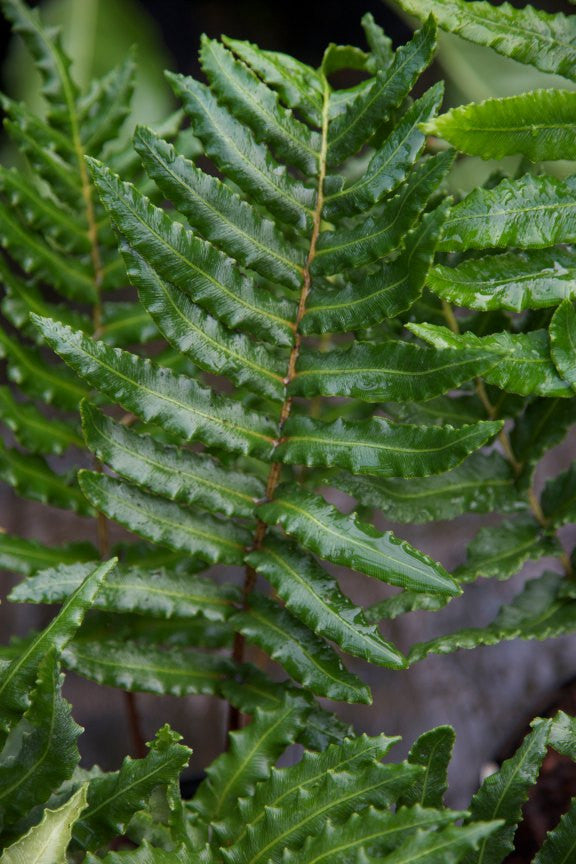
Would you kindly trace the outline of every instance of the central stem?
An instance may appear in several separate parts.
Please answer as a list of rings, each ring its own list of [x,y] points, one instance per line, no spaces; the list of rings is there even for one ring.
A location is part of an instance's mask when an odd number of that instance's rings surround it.
[[[313,218],[309,247],[303,272],[303,278],[294,326],[295,335],[284,380],[286,395],[280,411],[276,447],[280,442],[284,427],[291,413],[292,397],[286,392],[296,373],[296,365],[301,351],[302,337],[299,328],[306,309],[306,305],[311,286],[311,267],[315,257],[322,217],[324,202],[324,184],[326,172],[329,94],[328,82],[324,79],[324,103],[323,108],[321,146],[319,157],[319,164],[316,203]],[[280,478],[282,463],[278,461],[272,461],[266,485],[265,497],[267,501],[273,500]],[[250,595],[256,582],[257,574],[253,567],[247,565],[243,589],[243,609],[248,609]],[[258,518],[252,546],[252,550],[258,550],[262,547],[268,528],[267,524]],[[236,632],[233,649],[233,659],[241,664],[244,658],[245,642],[243,635]],[[241,713],[231,705],[229,717],[228,732],[241,728]]]

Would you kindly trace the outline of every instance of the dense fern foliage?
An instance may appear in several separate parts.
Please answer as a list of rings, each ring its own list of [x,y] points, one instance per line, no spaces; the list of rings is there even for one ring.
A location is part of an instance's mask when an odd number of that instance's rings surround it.
[[[318,69],[236,39],[203,40],[200,56],[206,83],[172,73],[167,77],[183,110],[164,130],[136,129],[132,146],[122,132],[134,79],[132,60],[81,95],[60,42],[20,0],[1,0],[6,15],[24,38],[43,77],[45,116],[6,99],[7,130],[28,166],[1,170],[0,229],[5,328],[0,332],[9,384],[0,389],[1,419],[14,439],[0,451],[1,474],[19,494],[93,518],[97,543],[50,547],[1,533],[0,564],[24,577],[11,593],[11,601],[64,604],[49,628],[3,648],[0,662],[0,828],[5,846],[0,864],[104,860],[109,864],[295,862],[503,862],[548,746],[574,758],[573,721],[564,715],[536,722],[520,751],[483,785],[464,814],[442,806],[453,733],[444,726],[417,740],[406,763],[382,763],[394,739],[358,736],[314,698],[369,704],[371,690],[345,663],[347,656],[398,670],[428,655],[516,638],[542,639],[576,630],[572,563],[557,531],[574,518],[576,468],[550,479],[540,496],[533,478],[540,459],[563,438],[574,418],[576,182],[544,173],[533,162],[574,158],[575,94],[556,89],[468,106],[439,116],[441,85],[423,91],[421,77],[433,58],[437,21],[520,60],[570,76],[569,49],[557,35],[572,19],[447,0],[401,3],[423,21],[411,40],[396,50],[370,16],[363,19],[368,50],[331,45]],[[215,695],[232,705],[230,748],[210,768],[192,802],[181,802],[175,783],[189,753],[165,727],[146,756],[109,775],[78,769],[77,728],[60,693],[60,663],[88,678],[132,692]],[[529,559],[557,559],[486,627],[452,633],[403,653],[391,640],[386,622],[412,610],[436,611],[480,578],[509,579]],[[451,519],[467,513],[504,515],[498,524],[480,530],[454,574],[397,535],[376,527],[380,513],[399,525]],[[524,155],[520,171],[454,202],[444,186],[456,154],[437,139],[474,156]],[[571,859],[575,816],[572,807],[537,855],[536,864]],[[364,609],[340,585],[341,567],[363,585],[382,583],[381,601]],[[112,520],[132,536],[107,564]],[[281,769],[275,763],[294,741],[306,748],[301,760]],[[550,48],[537,64],[528,36],[534,30]],[[136,851],[107,851],[117,836],[127,837]],[[357,85],[338,89],[338,75],[352,69]],[[83,470],[64,475],[60,454]],[[507,41],[501,37],[509,19],[520,22]],[[177,131],[181,115],[194,137]],[[476,8],[491,10],[477,26]]]

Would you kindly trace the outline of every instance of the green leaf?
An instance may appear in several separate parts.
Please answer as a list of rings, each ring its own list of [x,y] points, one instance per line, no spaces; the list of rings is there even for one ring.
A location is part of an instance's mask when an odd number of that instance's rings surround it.
[[[232,603],[238,598],[238,591],[232,585],[219,585],[210,579],[191,574],[191,564],[187,561],[187,566],[180,569],[132,567],[120,565],[112,572],[96,597],[93,607],[112,612],[133,612],[162,619],[189,619],[200,615],[208,621],[223,621],[234,611]],[[62,564],[41,571],[23,581],[12,589],[8,599],[15,602],[46,603],[64,602],[85,578],[92,564]]]
[[[366,620],[370,622],[377,622],[387,619],[392,620],[411,611],[436,611],[444,607],[451,598],[447,595],[429,594],[407,590],[402,590],[401,592],[385,599],[369,607],[365,611]]]
[[[555,536],[543,533],[542,528],[531,514],[516,516],[497,525],[482,527],[468,547],[466,562],[455,572],[459,579],[465,582],[472,581],[479,577],[503,580],[517,573],[525,562],[547,556],[556,556],[562,551]]]
[[[286,422],[282,442],[276,450],[277,458],[288,464],[302,464],[312,467],[342,467],[356,474],[367,474],[379,477],[420,477],[439,474],[456,466],[467,456],[492,439],[501,427],[500,421],[484,421],[455,428],[451,426],[422,426],[393,423],[379,416],[366,420],[355,420],[340,419],[329,423],[295,415]]]
[[[348,653],[380,665],[402,667],[404,662],[402,655],[391,645],[383,640],[375,626],[366,622],[362,610],[341,592],[336,582],[312,557],[304,555],[294,547],[269,538],[262,549],[248,554],[247,561],[271,583],[290,611],[314,632],[331,640]]]
[[[401,217],[400,222],[390,220],[389,210],[395,211],[393,202],[383,207],[388,223],[384,222],[379,234],[380,219],[373,214],[364,221],[365,229],[354,229],[347,246],[345,232],[330,232],[325,238],[320,235],[318,249],[320,255],[315,266],[318,272],[327,272],[331,264],[334,270],[339,259],[351,266],[352,250],[368,261],[380,245],[389,245],[393,230],[401,234],[401,225],[410,225],[445,176],[452,162],[451,154],[444,154],[428,159],[421,166],[413,167],[425,143],[425,137],[418,126],[436,112],[442,99],[442,86],[437,84],[411,106],[371,158],[365,173],[353,183],[327,195],[324,204],[326,215],[329,219],[359,214],[376,204],[406,181],[395,200],[396,205],[409,208],[406,214],[395,214]],[[368,249],[364,250],[361,241],[362,233],[366,236]],[[328,264],[323,264],[322,255],[328,256]]]
[[[306,836],[316,836],[328,822],[343,823],[353,813],[370,803],[382,808],[395,801],[413,781],[418,772],[417,766],[403,765],[384,765],[375,761],[352,772],[327,770],[312,788],[301,784],[283,797],[280,813],[272,804],[290,783],[291,772],[300,777],[301,772],[299,764],[273,774],[269,781],[258,786],[251,802],[250,813],[244,813],[246,828],[231,847],[222,849],[223,858],[231,864],[260,864],[285,860],[289,851],[299,850]],[[259,819],[259,811],[265,811]]]
[[[269,291],[254,284],[239,272],[233,261],[210,244],[198,238],[165,211],[155,206],[131,184],[122,181],[106,167],[93,159],[89,163],[95,185],[117,231],[135,250],[151,264],[161,277],[168,279],[194,297],[195,301],[217,316],[230,327],[239,326],[288,346],[293,336],[294,304],[271,297]]]
[[[201,386],[191,378],[179,375],[128,352],[105,345],[54,321],[34,316],[34,320],[53,349],[87,381],[147,422],[159,422],[169,431],[189,441],[199,439],[206,443],[246,452],[269,453],[275,428],[268,419],[253,412],[245,411],[240,405]]]
[[[420,804],[424,807],[443,808],[443,797],[447,788],[447,773],[455,740],[454,730],[449,726],[440,726],[421,735],[415,742],[408,755],[408,763],[420,765],[425,769],[424,775],[416,781],[414,785],[398,803],[408,806],[415,804]]]
[[[280,708],[274,711],[256,710],[254,720],[243,730],[229,734],[229,750],[221,755],[206,769],[207,776],[199,788],[193,800],[193,808],[207,824],[226,818],[234,810],[239,798],[250,794],[258,782],[267,778],[274,763],[287,746],[293,742],[298,732],[304,725],[308,711],[307,703],[302,695],[288,693],[283,696]]]
[[[493,189],[475,189],[461,202],[453,207],[445,222],[443,235],[438,245],[440,250],[449,251],[464,249],[503,248],[510,246],[522,248],[539,248],[559,243],[569,243],[576,239],[576,204],[573,179],[562,181],[546,175],[535,176],[527,174],[517,180],[503,180]]]
[[[277,356],[262,343],[255,343],[244,334],[232,333],[216,319],[197,306],[189,297],[174,286],[164,282],[142,257],[127,247],[122,247],[129,277],[139,288],[140,299],[163,335],[177,350],[190,357],[195,364],[209,372],[227,375],[236,385],[245,386],[256,392],[282,402],[285,392],[283,377],[285,366]]]
[[[330,166],[336,166],[357,152],[370,138],[390,110],[400,105],[406,97],[424,68],[430,63],[435,46],[436,29],[433,19],[429,19],[421,30],[417,32],[409,43],[396,51],[390,67],[379,72],[367,90],[351,103],[347,110],[330,124],[328,142],[327,161]]]
[[[371,275],[362,274],[361,281],[354,281],[353,277],[341,287],[328,287],[330,283],[322,284],[322,292],[314,285],[302,320],[301,329],[304,334],[318,333],[345,332],[359,328],[364,328],[396,315],[410,308],[421,295],[429,268],[433,261],[435,249],[442,229],[443,219],[447,211],[447,205],[442,205],[437,210],[424,216],[417,228],[408,233],[399,257],[391,262],[384,261],[376,272]]]
[[[458,650],[475,648],[481,645],[493,645],[503,641],[517,638],[543,640],[574,632],[575,626],[575,614],[576,604],[572,601],[561,597],[561,577],[556,573],[545,572],[541,577],[527,582],[524,590],[520,592],[510,605],[502,607],[495,620],[485,627],[467,628],[427,642],[414,645],[409,654],[410,665],[417,662],[431,653],[444,654]]]
[[[272,658],[283,666],[293,679],[317,695],[348,702],[371,704],[370,689],[344,668],[338,656],[323,639],[315,634],[287,611],[265,597],[254,594],[250,599],[250,606],[248,610],[237,614],[230,622],[248,641],[256,644]]]
[[[457,864],[469,850],[473,850],[486,841],[498,828],[499,822],[476,822],[471,825],[457,826],[450,826],[434,832],[426,833],[416,833],[414,837],[405,842],[401,847],[383,858],[375,859],[371,857],[366,859],[369,864],[376,864],[376,860],[382,864],[412,864],[412,862],[421,862],[421,864]]]
[[[157,443],[152,437],[139,435],[126,427],[113,421],[87,402],[83,402],[81,408],[84,435],[89,449],[103,462],[109,465],[121,476],[165,498],[185,504],[197,504],[209,510],[231,515],[252,516],[255,503],[264,495],[264,486],[257,478],[227,469],[205,454],[194,453]]]
[[[281,160],[310,176],[316,176],[319,168],[321,144],[321,134],[312,131],[289,111],[284,108],[273,91],[221,44],[204,36],[200,56],[202,67],[218,100],[227,107],[235,117],[252,129],[257,140],[263,140]]]
[[[172,549],[185,551],[195,560],[199,559],[211,563],[242,564],[244,549],[250,542],[250,533],[237,525],[202,514],[193,513],[172,502],[151,495],[123,482],[99,473],[84,470],[79,473],[79,481],[83,492],[94,507],[141,537],[167,546]]]
[[[573,400],[559,399],[536,399],[528,405],[516,423],[511,433],[511,444],[516,457],[521,463],[533,466],[546,451],[562,441],[568,429],[576,420],[576,405]]]
[[[473,825],[479,820],[504,819],[505,824],[483,840],[477,853],[469,859],[471,864],[483,864],[489,862],[499,864],[513,848],[513,840],[517,825],[521,817],[522,806],[528,797],[529,792],[536,780],[546,753],[551,720],[536,719],[532,725],[532,730],[515,754],[503,764],[500,770],[486,779],[472,800],[470,808],[470,821]]]
[[[573,44],[576,39],[576,25],[575,16],[566,16],[562,13],[550,14],[531,6],[519,9],[506,2],[496,7],[489,2],[474,2],[472,6],[467,0],[397,0],[398,6],[422,20],[433,13],[440,27],[474,43],[491,47],[494,51],[523,63],[534,66],[542,71],[555,73],[576,81],[576,49]]]
[[[542,846],[533,859],[533,864],[569,864],[576,851],[576,802],[573,797],[569,810],[561,817],[556,827],[549,832]]]
[[[34,405],[24,403],[16,400],[8,387],[0,386],[0,415],[2,420],[12,431],[17,441],[31,453],[60,454],[70,446],[83,447],[82,440],[73,427],[53,417],[47,419]]]
[[[72,835],[72,828],[87,805],[86,797],[87,789],[85,785],[77,790],[64,805],[55,810],[46,810],[41,822],[33,827],[21,838],[5,850],[0,858],[0,864],[66,864],[66,851]]]
[[[417,806],[408,808],[404,807],[392,813],[370,807],[358,813],[353,813],[345,823],[335,825],[328,821],[319,834],[308,838],[304,848],[285,860],[297,862],[299,855],[306,855],[305,859],[308,864],[329,864],[343,864],[347,861],[356,860],[356,856],[364,854],[362,850],[368,847],[380,855],[393,850],[403,843],[407,836],[441,829],[445,825],[455,821],[464,814],[453,811],[440,811]]]
[[[37,541],[21,538],[10,534],[0,533],[0,565],[1,569],[28,575],[41,569],[61,564],[89,561],[94,561],[99,557],[96,548],[90,544],[85,542],[72,543],[65,546],[51,547]]]
[[[265,807],[252,807],[250,800],[239,800],[239,813],[226,821],[226,836],[235,837],[238,843],[246,833],[246,825],[249,818],[252,829],[255,829],[265,816],[268,808],[273,808],[281,812],[282,807],[294,800],[299,790],[313,790],[329,773],[336,775],[346,772],[357,772],[378,762],[386,755],[392,745],[400,739],[381,736],[369,737],[364,734],[359,736],[347,737],[336,743],[331,743],[319,753],[304,752],[300,761],[285,770],[273,768],[269,785],[261,785],[257,792]]]
[[[89,852],[86,858],[86,864],[186,864],[187,860],[187,852],[183,850],[177,851],[167,851],[161,848],[149,846],[146,840],[143,845],[130,852],[109,852],[104,858],[92,856]]]
[[[271,155],[267,147],[257,142],[249,129],[221,106],[208,88],[190,77],[168,73],[167,78],[193,124],[195,134],[203,143],[206,153],[224,173],[238,185],[252,201],[262,205],[279,219],[303,229],[311,227],[313,221],[315,192],[291,176]]]
[[[513,333],[503,332],[480,337],[471,332],[461,334],[454,333],[446,327],[430,324],[409,324],[405,325],[417,336],[437,348],[474,348],[478,350],[493,351],[498,360],[496,365],[484,372],[483,377],[486,382],[507,391],[524,395],[534,395],[567,397],[571,394],[568,385],[558,374],[552,362],[548,335],[545,330],[536,330],[525,333]]]
[[[42,79],[42,93],[49,106],[49,120],[56,128],[71,136],[73,142],[77,136],[75,103],[78,93],[76,86],[70,75],[70,61],[62,49],[59,31],[53,28],[45,29],[42,25],[37,11],[31,9],[20,0],[2,0],[2,9],[7,19],[11,22],[13,30],[22,37],[36,64]]]
[[[564,524],[576,521],[576,462],[573,462],[567,470],[553,478],[549,478],[542,493],[541,504],[544,515],[552,527],[557,528]]]
[[[329,481],[335,486],[355,498],[364,507],[372,507],[380,510],[394,521],[404,523],[422,523],[453,518],[464,513],[514,512],[528,506],[517,499],[515,478],[509,463],[496,452],[489,453],[475,452],[455,468],[442,474],[420,479],[358,477],[342,472]]]
[[[77,738],[83,730],[72,719],[70,705],[62,698],[61,689],[62,681],[54,652],[50,651],[39,663],[36,686],[30,697],[30,705],[20,721],[10,730],[0,756],[0,826],[11,833],[20,818],[27,816],[36,805],[44,803],[53,791],[71,776],[80,758],[77,745]]]
[[[382,28],[376,24],[371,13],[367,13],[362,17],[361,22],[365,35],[367,41],[374,59],[375,68],[385,68],[389,67],[393,59],[393,53],[392,40],[387,36]]]
[[[550,339],[552,359],[561,377],[575,390],[576,386],[576,362],[574,358],[574,352],[576,348],[576,312],[570,300],[566,299],[560,305],[554,315],[550,324]]]
[[[374,343],[356,341],[346,348],[323,352],[307,352],[300,358],[289,392],[293,395],[310,397],[319,395],[354,397],[369,402],[392,401],[423,401],[457,387],[472,377],[480,376],[495,363],[494,356],[489,353],[461,350],[450,351],[424,349],[414,344],[401,341],[389,341]]]
[[[7,335],[5,331],[0,328],[0,356],[6,356],[8,361],[8,376],[9,380],[20,386],[25,393],[68,410],[75,410],[80,400],[89,394],[88,392],[67,369],[47,364],[37,351],[25,347]]]
[[[93,81],[90,91],[79,102],[81,133],[85,152],[95,155],[99,154],[105,145],[116,138],[129,114],[136,81],[137,66],[135,49],[133,47],[124,61],[102,78]]]
[[[190,161],[178,156],[172,146],[156,136],[151,130],[141,127],[136,131],[134,144],[142,159],[146,170],[162,191],[186,217],[190,225],[197,229],[202,236],[231,257],[269,279],[295,289],[299,288],[302,282],[305,251],[287,242],[273,222],[258,215],[252,206],[219,180],[201,170]]]
[[[312,126],[320,127],[322,123],[323,87],[321,75],[317,70],[288,55],[279,52],[263,50],[251,43],[223,36],[222,40],[241,60],[261,77],[267,84],[275,89],[286,106],[298,109],[298,113]]]
[[[287,533],[312,552],[336,564],[341,564],[391,584],[418,590],[435,592],[457,596],[461,591],[442,566],[389,532],[381,533],[371,525],[361,522],[355,515],[345,516],[319,496],[286,486],[279,489],[274,500],[258,508],[259,517],[268,524],[280,524]]]
[[[74,825],[73,838],[83,849],[100,847],[106,841],[124,833],[126,826],[133,814],[145,805],[154,789],[177,782],[181,771],[187,766],[191,750],[179,743],[181,736],[165,725],[159,730],[154,741],[149,745],[150,751],[145,758],[136,760],[127,756],[119,771],[111,772],[91,779],[88,785],[88,810]]]
[[[122,639],[91,639],[82,638],[72,641],[63,652],[63,660],[66,666],[85,678],[110,686],[133,692],[145,692],[163,695],[183,696],[191,694],[217,695],[219,691],[220,683],[233,672],[233,666],[227,658],[181,647],[175,648],[157,647],[146,641],[139,642]]]
[[[97,566],[69,598],[60,611],[52,620],[49,625],[30,642],[18,657],[0,672],[0,721],[4,729],[15,713],[24,710],[28,705],[27,691],[33,684],[36,678],[39,661],[53,646],[58,653],[69,642],[81,624],[86,611],[91,605],[103,581],[116,564],[118,560],[114,558]]]
[[[431,290],[439,297],[451,303],[468,308],[483,311],[503,309],[514,312],[549,307],[576,296],[576,259],[573,252],[559,248],[509,252],[470,259],[453,268],[437,265],[429,271],[427,283]]]
[[[533,91],[501,99],[489,99],[480,103],[461,106],[425,123],[423,128],[426,133],[442,137],[459,150],[474,156],[480,156],[485,159],[499,159],[518,152],[533,162],[544,160],[574,159],[576,152],[574,141],[576,130],[576,91],[550,89]]]
[[[13,487],[20,496],[57,507],[71,510],[85,516],[92,515],[92,510],[88,503],[75,484],[75,480],[60,475],[53,471],[42,457],[23,453],[13,448],[7,448],[0,440],[0,478]]]
[[[414,170],[395,196],[382,203],[355,228],[348,226],[332,231],[324,231],[319,236],[316,252],[310,268],[314,276],[338,274],[347,269],[356,269],[361,266],[377,264],[386,256],[399,249],[407,233],[414,225],[443,178],[450,163],[446,155],[425,160]]]
[[[102,321],[98,334],[108,345],[117,346],[136,343],[143,345],[158,337],[158,330],[146,310],[131,302],[116,301],[102,304]],[[46,317],[59,317],[50,315]]]

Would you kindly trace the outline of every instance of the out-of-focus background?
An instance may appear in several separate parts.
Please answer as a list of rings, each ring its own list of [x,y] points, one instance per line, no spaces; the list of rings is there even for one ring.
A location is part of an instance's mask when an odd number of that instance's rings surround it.
[[[360,17],[370,11],[398,45],[410,35],[410,25],[377,0],[311,0],[303,10],[292,2],[257,0],[52,0],[41,4],[46,19],[64,26],[64,43],[75,60],[76,74],[83,83],[117,63],[134,42],[139,46],[140,71],[136,118],[141,122],[159,121],[174,107],[161,75],[164,67],[200,76],[196,56],[201,32],[217,37],[222,33],[295,55],[310,64],[319,65],[324,47],[331,41],[363,45]],[[448,722],[456,728],[457,740],[449,804],[462,807],[477,786],[479,774],[533,714],[544,708],[559,687],[576,675],[576,637],[568,637],[542,644],[516,642],[443,657],[431,657],[407,672],[395,673],[357,663],[355,670],[373,686],[376,701],[372,708],[340,706],[338,711],[361,730],[403,735],[405,753],[416,735],[435,725]],[[439,58],[425,83],[448,75],[447,105],[554,84],[555,80],[450,37],[442,37]],[[85,764],[99,763],[106,768],[116,767],[132,746],[123,694],[70,676],[66,694],[75,706],[76,720],[88,728],[82,743]],[[438,614],[414,613],[392,624],[388,634],[402,649],[446,631],[490,622],[501,604],[513,598],[525,580],[550,565],[545,559],[506,583],[487,582],[471,585],[463,597]],[[170,722],[195,749],[192,771],[199,771],[222,750],[225,716],[223,704],[206,696],[183,700],[137,695],[137,706],[148,738],[163,722]],[[87,520],[17,499],[7,487],[0,487],[0,525],[6,530],[54,544],[72,539],[94,539]],[[463,560],[465,544],[481,526],[480,517],[469,516],[449,523],[414,528],[383,523],[452,569]],[[30,98],[38,85],[24,50],[3,25],[0,36],[3,65],[3,90],[19,98]],[[1,641],[46,622],[53,610],[4,604],[0,608]],[[452,181],[455,190],[465,190],[489,174],[495,165],[464,159]],[[344,576],[346,588],[361,602],[374,602],[370,587],[353,585]],[[563,466],[574,445],[574,439],[550,454],[556,470]],[[0,595],[2,602],[15,580],[9,574],[0,574]],[[547,11],[569,11],[569,5],[549,2]]]

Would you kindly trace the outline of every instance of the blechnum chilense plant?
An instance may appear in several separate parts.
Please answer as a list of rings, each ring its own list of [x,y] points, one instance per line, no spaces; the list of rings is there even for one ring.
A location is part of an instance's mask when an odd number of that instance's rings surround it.
[[[0,564],[23,577],[10,600],[62,604],[51,625],[3,647],[0,659],[0,862],[140,864],[322,862],[497,864],[509,854],[521,810],[549,747],[576,759],[575,721],[564,714],[537,720],[517,753],[481,785],[467,812],[451,811],[442,804],[454,732],[443,726],[419,737],[405,762],[381,762],[397,738],[357,734],[314,698],[369,704],[370,688],[345,665],[342,654],[398,671],[425,656],[515,638],[542,639],[576,630],[572,559],[558,539],[558,528],[574,519],[576,471],[572,465],[537,494],[532,479],[540,459],[561,440],[574,418],[576,319],[574,308],[576,216],[575,181],[540,172],[539,161],[575,158],[576,93],[559,89],[464,106],[438,117],[443,91],[438,83],[415,100],[410,94],[434,55],[436,23],[521,61],[575,80],[575,19],[460,0],[402,0],[402,7],[423,19],[421,29],[397,51],[370,16],[362,19],[369,50],[331,45],[319,70],[237,39],[203,40],[200,56],[207,83],[171,73],[168,78],[183,110],[162,127],[125,132],[135,69],[132,59],[81,94],[59,40],[21,0],[1,0],[4,13],[26,42],[42,77],[46,111],[41,117],[5,98],[5,129],[26,162],[0,171],[0,271],[4,285],[2,343],[8,382],[0,390],[6,444],[0,450],[0,471],[17,494],[74,511],[94,521],[95,542],[53,547],[4,533],[0,537]],[[61,665],[98,682],[137,692],[217,695],[231,705],[229,748],[213,763],[191,802],[181,800],[177,782],[190,751],[164,726],[141,758],[128,758],[116,773],[79,768],[78,728],[61,693]],[[386,622],[412,610],[439,610],[478,578],[508,579],[529,559],[557,558],[485,627],[452,633],[402,653],[387,635]],[[375,510],[400,524],[450,519],[467,512],[505,514],[498,526],[480,530],[454,574],[405,541],[374,526]],[[457,202],[446,196],[444,183],[455,157],[439,138],[463,153],[493,158],[519,152],[525,158],[516,177],[496,179]],[[363,609],[340,589],[332,564],[400,589]],[[535,864],[573,861],[576,812],[574,804],[536,854]],[[110,549],[111,520],[141,538]],[[285,768],[273,767],[293,741],[304,747],[302,758]],[[331,83],[341,69],[356,69],[361,83],[341,90]],[[280,684],[263,656],[273,659],[288,677]],[[63,472],[71,459],[84,470]]]

